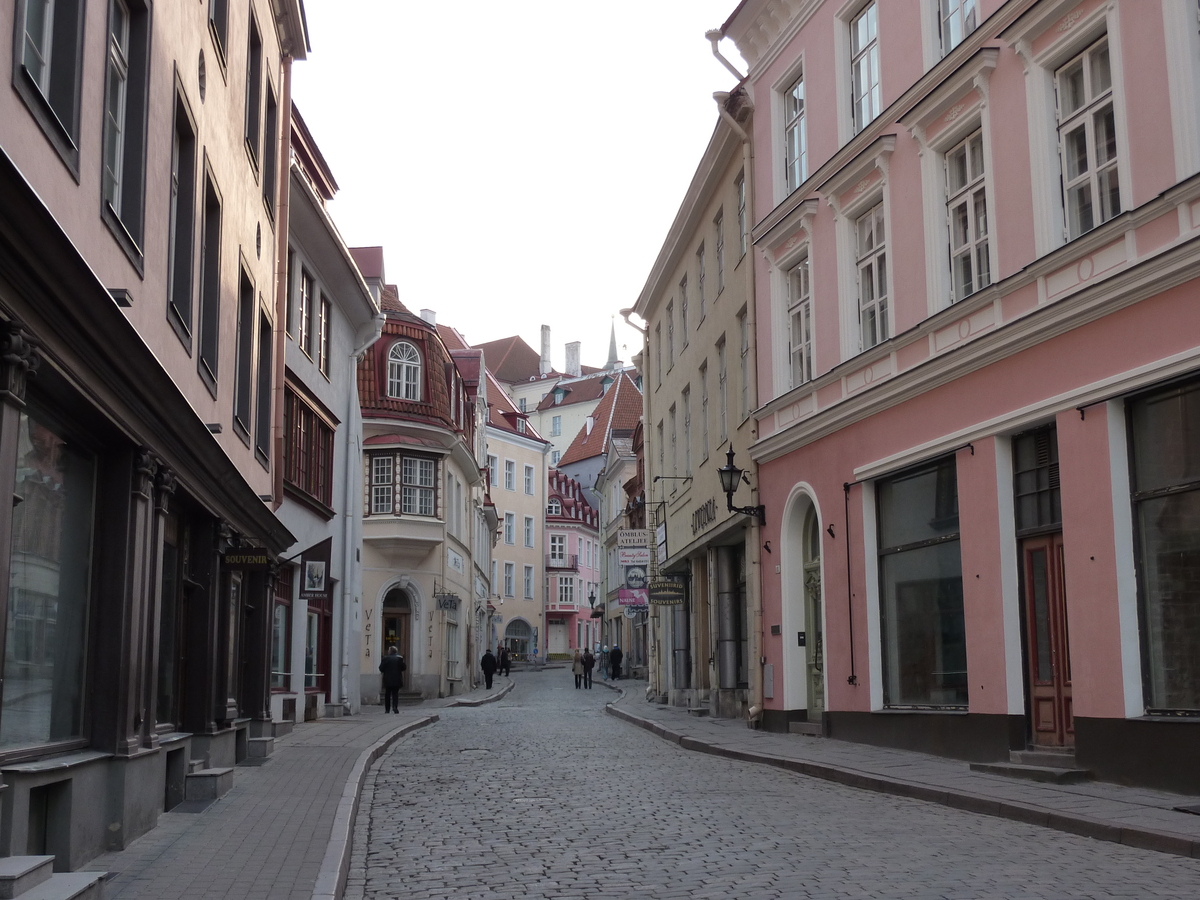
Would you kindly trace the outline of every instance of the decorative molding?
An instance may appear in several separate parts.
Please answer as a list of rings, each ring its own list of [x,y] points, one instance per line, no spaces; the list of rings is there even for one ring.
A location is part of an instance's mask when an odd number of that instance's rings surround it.
[[[154,480],[156,503],[156,511],[165,514],[169,512],[169,502],[176,489],[178,480],[174,471],[164,464],[160,464]]]
[[[923,151],[929,147],[928,132],[944,117],[948,124],[955,123],[986,103],[989,79],[999,60],[999,48],[987,47],[976,52],[938,86],[912,107],[899,121],[912,135]],[[942,129],[943,133],[934,137],[934,142],[942,145],[947,129]],[[972,90],[978,90],[981,98],[972,101],[968,98]]]
[[[28,378],[35,376],[41,361],[38,345],[19,321],[10,320],[0,323],[0,400],[4,400],[17,406],[23,407]]]
[[[887,134],[879,137],[819,185],[817,189],[839,217],[847,213],[843,206],[849,208],[870,188],[878,185],[874,178],[877,171],[885,182],[887,178],[889,158],[895,147],[896,134]],[[841,199],[844,194],[851,191],[855,194],[849,203],[843,204]]]
[[[134,493],[139,493],[149,497],[152,491],[155,476],[159,468],[160,462],[158,458],[150,448],[144,446],[137,449],[134,454],[133,468],[134,472]]]

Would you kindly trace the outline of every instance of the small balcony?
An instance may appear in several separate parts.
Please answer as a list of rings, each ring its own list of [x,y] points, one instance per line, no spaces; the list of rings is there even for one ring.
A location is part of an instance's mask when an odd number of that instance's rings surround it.
[[[578,571],[578,555],[548,555],[546,558],[546,571]]]

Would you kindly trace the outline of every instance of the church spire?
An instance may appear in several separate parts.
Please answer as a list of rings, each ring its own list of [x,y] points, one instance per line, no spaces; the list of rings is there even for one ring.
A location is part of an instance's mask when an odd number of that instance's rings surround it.
[[[617,347],[615,331],[615,317],[611,327],[610,345],[608,358],[605,368],[611,370],[617,369],[621,368],[621,362],[618,358],[617,353]]]

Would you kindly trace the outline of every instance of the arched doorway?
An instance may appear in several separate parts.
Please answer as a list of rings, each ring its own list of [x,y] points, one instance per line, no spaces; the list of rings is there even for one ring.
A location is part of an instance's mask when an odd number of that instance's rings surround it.
[[[508,623],[505,632],[504,643],[513,658],[522,660],[527,659],[531,651],[532,633],[531,625],[520,619],[514,619]]]
[[[784,516],[782,572],[783,576],[784,622],[786,633],[784,664],[785,691],[784,700],[788,710],[805,710],[803,718],[815,722],[822,722],[825,706],[822,567],[822,532],[819,513],[809,494],[798,487]]]
[[[408,660],[411,655],[411,626],[412,608],[411,599],[402,588],[393,588],[385,595],[382,612],[382,638],[381,655],[386,655],[390,646],[396,646],[400,654]]]

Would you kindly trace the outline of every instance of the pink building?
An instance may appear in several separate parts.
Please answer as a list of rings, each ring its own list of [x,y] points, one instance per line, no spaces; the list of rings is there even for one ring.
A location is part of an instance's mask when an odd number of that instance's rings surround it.
[[[743,0],[722,30],[748,62],[755,151],[751,191],[760,434],[752,449],[766,511],[762,576],[764,725],[986,761],[1029,749],[1053,751],[1102,778],[1200,792],[1200,362],[1200,77],[1196,3],[1116,0],[922,0],[918,3]]]
[[[549,475],[545,524],[546,572],[546,652],[563,654],[593,645],[600,639],[599,619],[592,619],[589,597],[595,598],[600,581],[601,559],[598,512],[587,500],[585,491],[580,482],[551,467]]]

